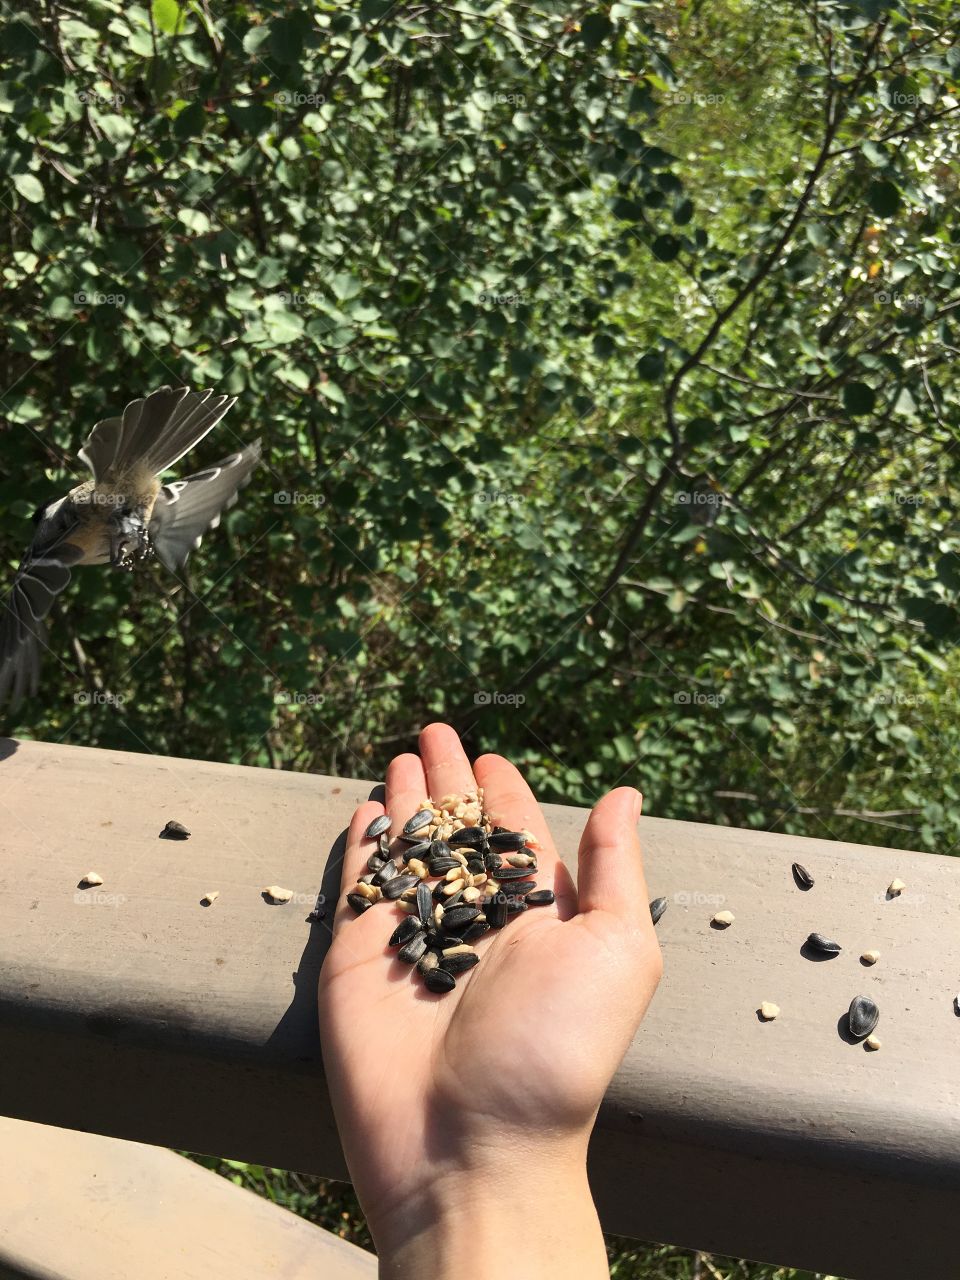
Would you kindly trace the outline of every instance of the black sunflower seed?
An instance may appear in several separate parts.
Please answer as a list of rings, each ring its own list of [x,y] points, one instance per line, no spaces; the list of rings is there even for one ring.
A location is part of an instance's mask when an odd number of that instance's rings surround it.
[[[814,932],[809,935],[806,941],[808,946],[816,952],[826,955],[834,955],[839,953],[842,949],[841,945],[824,937],[822,934]]]
[[[430,887],[422,881],[417,885],[416,898],[417,911],[421,921],[424,925],[428,924],[432,917],[432,898]]]
[[[382,885],[383,897],[389,900],[396,900],[408,889],[415,886],[419,883],[418,877],[413,875],[399,874]]]
[[[500,868],[497,872],[495,877],[499,882],[517,881],[521,881],[529,876],[529,868],[525,867],[515,867],[507,865]]]
[[[490,833],[488,840],[491,847],[495,849],[518,850],[524,843],[524,835],[519,832],[506,831],[499,829]]]
[[[434,816],[430,810],[423,809],[414,814],[404,825],[402,829],[402,833],[404,837],[411,837],[433,822]]]
[[[452,858],[443,857],[445,858],[430,858],[427,864],[429,872],[433,876],[444,876],[446,872],[460,865],[457,861]]]
[[[381,834],[378,843],[378,850],[381,857],[385,860],[391,856],[391,838],[389,834],[385,832]]]
[[[440,839],[434,839],[431,843],[430,858],[449,858],[451,847],[447,841]]]
[[[445,909],[442,921],[444,931],[455,929],[473,922],[480,914],[479,908],[467,905],[458,905],[449,910]]]
[[[467,871],[473,874],[484,874],[486,870],[485,863],[483,858],[475,858],[471,857],[467,859]]]
[[[493,874],[503,865],[503,859],[499,854],[492,851],[484,856],[484,868],[487,874]]]
[[[527,903],[523,898],[507,895],[506,908],[508,914],[516,914],[527,910]]]
[[[533,878],[520,881],[510,881],[504,885],[505,890],[512,896],[521,897],[528,894],[536,889],[536,882]]]
[[[507,919],[507,895],[498,893],[484,905],[485,917],[491,928],[498,929],[503,928]]]
[[[364,834],[364,839],[373,839],[379,836],[388,830],[391,824],[391,818],[387,813],[374,819],[368,826]]]
[[[180,823],[174,820],[169,820],[160,834],[159,838],[171,840],[185,840],[189,838],[191,834],[187,828]]]
[[[357,915],[362,914],[374,904],[360,894],[354,893],[348,893],[345,899]]]
[[[442,900],[446,910],[457,905],[461,902],[463,894],[463,889],[459,889],[453,894],[448,897],[444,896]]]
[[[421,929],[421,925],[417,918],[411,915],[402,920],[393,932],[388,942],[388,946],[402,946],[417,934]]]
[[[471,944],[489,932],[491,925],[485,920],[477,919],[466,928],[463,932],[462,938],[463,942]]]
[[[395,878],[400,874],[399,868],[395,862],[391,860],[384,863],[380,869],[376,871],[373,877],[373,884],[382,887]]]
[[[474,846],[479,846],[487,839],[482,827],[476,826],[462,828],[452,833],[448,840],[449,847],[457,847],[465,845]]]
[[[545,889],[532,892],[526,894],[525,899],[528,906],[552,905],[555,901],[555,896],[553,891],[548,889]]]
[[[435,950],[427,949],[417,962],[417,968],[420,973],[425,975],[432,970],[437,968],[440,959],[439,952]]]
[[[387,860],[382,857],[378,852],[370,855],[367,862],[368,872],[375,873],[381,870]]]
[[[876,1004],[870,998],[863,996],[857,996],[852,1001],[849,1008],[848,1019],[850,1034],[859,1040],[873,1032],[879,1021],[879,1010]]]
[[[659,897],[650,902],[649,907],[651,918],[654,925],[658,923],[668,906],[668,901],[666,897]]]
[[[812,877],[805,867],[798,863],[792,863],[792,870],[797,886],[806,891],[814,886],[814,881]]]
[[[432,969],[424,975],[424,984],[431,993],[442,994],[451,991],[456,987],[456,980],[453,974],[446,970],[438,967]]]
[[[408,861],[413,858],[422,859],[427,856],[432,845],[432,841],[424,840],[410,845],[402,851],[404,858]]]
[[[447,972],[454,973],[464,972],[478,964],[480,957],[476,952],[461,952],[454,955],[440,956],[439,967]]]
[[[427,948],[425,932],[419,931],[398,951],[398,959],[407,964],[415,964],[423,955]]]

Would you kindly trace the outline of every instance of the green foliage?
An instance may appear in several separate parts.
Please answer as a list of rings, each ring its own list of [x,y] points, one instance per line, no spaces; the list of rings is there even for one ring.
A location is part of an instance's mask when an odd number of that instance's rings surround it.
[[[642,786],[650,813],[870,838],[878,810],[923,810],[884,838],[949,850],[960,832],[954,797],[924,791],[923,764],[941,731],[898,694],[938,686],[960,627],[954,498],[957,458],[955,87],[959,61],[952,5],[657,6],[613,3],[573,16],[559,6],[252,5],[238,0],[213,15],[197,3],[97,1],[82,8],[28,6],[0,21],[7,76],[0,102],[0,181],[13,214],[5,234],[0,493],[3,550],[11,569],[30,534],[29,512],[78,476],[73,456],[91,424],[162,381],[219,386],[240,400],[214,438],[223,452],[260,433],[268,462],[179,583],[157,566],[132,576],[82,570],[53,626],[42,695],[10,730],[89,743],[376,777],[427,719],[451,717],[474,747],[513,754],[546,797],[584,804],[623,780]]]

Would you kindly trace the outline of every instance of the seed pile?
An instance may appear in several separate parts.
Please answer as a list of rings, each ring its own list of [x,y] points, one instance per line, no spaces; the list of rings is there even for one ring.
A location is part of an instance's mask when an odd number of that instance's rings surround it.
[[[408,916],[397,925],[388,941],[400,961],[416,968],[428,990],[441,995],[456,988],[457,977],[475,966],[480,958],[473,944],[492,929],[500,929],[528,908],[553,904],[554,892],[536,888],[537,857],[534,838],[529,831],[512,831],[491,824],[483,808],[482,790],[460,796],[445,796],[435,804],[428,798],[400,830],[398,852],[390,838],[391,818],[386,814],[374,820],[364,832],[364,839],[378,842],[367,860],[367,870],[345,900],[358,915],[382,901],[395,901]]]

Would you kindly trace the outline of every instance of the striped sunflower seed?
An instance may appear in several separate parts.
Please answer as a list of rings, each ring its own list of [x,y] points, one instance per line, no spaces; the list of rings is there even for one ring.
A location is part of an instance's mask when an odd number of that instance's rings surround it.
[[[431,841],[424,840],[410,845],[404,850],[404,857],[408,863],[411,859],[418,859],[422,860],[427,857],[432,846]]]
[[[359,915],[371,908],[374,904],[358,894],[351,892],[346,895],[346,900],[355,913]]]
[[[511,896],[518,897],[522,897],[536,889],[536,881],[532,879],[528,879],[520,881],[512,881],[505,884],[504,887]]]
[[[417,969],[424,976],[432,970],[437,968],[440,958],[439,953],[435,950],[427,949],[417,962]]]
[[[453,974],[443,968],[437,967],[427,972],[424,976],[424,985],[431,992],[437,994],[444,994],[456,988],[456,980]]]
[[[398,951],[398,958],[402,963],[415,964],[423,956],[427,948],[426,935],[421,929]]]
[[[497,893],[483,906],[486,919],[491,928],[500,929],[505,926],[507,918],[507,894]]]
[[[391,819],[388,814],[384,814],[371,821],[364,833],[364,839],[373,839],[379,836],[388,830],[391,824]]]
[[[808,890],[813,887],[814,881],[808,870],[801,864],[795,862],[792,865],[792,872],[798,887],[804,890]]]
[[[486,834],[481,826],[465,826],[452,833],[447,843],[453,848],[465,846],[478,847],[486,841]]]
[[[524,835],[520,832],[500,830],[493,831],[487,838],[489,845],[495,849],[519,849],[524,843]]]
[[[399,875],[400,871],[396,863],[392,860],[384,863],[382,867],[374,873],[373,884],[382,887]]]
[[[506,882],[514,880],[522,880],[528,877],[530,871],[525,867],[519,867],[510,865],[500,866],[496,874],[497,879],[502,882]]]
[[[417,885],[416,897],[417,912],[422,923],[425,927],[430,923],[432,916],[432,895],[429,886],[422,881]]]
[[[389,900],[396,900],[407,890],[416,886],[419,882],[416,876],[404,874],[397,874],[383,885],[382,890],[384,897]]]
[[[851,1002],[848,1013],[848,1022],[851,1035],[858,1039],[862,1039],[870,1034],[877,1026],[879,1019],[879,1009],[873,1000],[865,996],[856,996]]]
[[[462,939],[465,943],[473,943],[490,931],[491,925],[484,919],[478,919],[470,924],[463,932]]]
[[[820,933],[814,932],[807,936],[806,944],[815,952],[822,955],[835,955],[840,953],[842,949],[840,944],[827,938]]]
[[[553,891],[548,889],[542,889],[525,894],[525,901],[528,906],[539,906],[552,905],[555,901],[555,895]]]
[[[431,810],[425,808],[420,810],[407,820],[402,829],[402,833],[404,837],[409,837],[414,835],[422,830],[433,822],[435,816]]]
[[[456,906],[445,910],[443,917],[443,926],[446,931],[457,929],[473,922],[480,914],[480,908],[472,906]]]
[[[367,865],[368,871],[372,873],[378,873],[383,867],[387,860],[378,853],[374,853],[368,858]]]
[[[659,897],[650,902],[649,907],[651,918],[654,926],[658,923],[666,910],[668,905],[668,901],[666,897]]]
[[[442,953],[439,962],[439,968],[454,974],[464,972],[478,964],[480,958],[478,954],[470,948],[458,949],[454,950],[453,954]]]
[[[385,832],[380,835],[378,843],[378,850],[381,857],[385,860],[391,856],[391,838],[389,833]]]

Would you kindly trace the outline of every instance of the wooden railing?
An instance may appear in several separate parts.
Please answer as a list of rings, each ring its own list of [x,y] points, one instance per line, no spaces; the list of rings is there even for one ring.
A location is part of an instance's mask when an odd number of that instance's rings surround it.
[[[664,980],[601,1109],[591,1148],[591,1180],[605,1230],[868,1280],[960,1274],[953,1213],[960,1188],[960,1021],[953,1002],[960,985],[960,863],[951,858],[646,818],[641,823],[651,895],[670,899],[658,929],[665,960]],[[0,1112],[22,1119],[343,1178],[347,1174],[322,1076],[316,1020],[316,985],[330,930],[305,922],[318,891],[336,898],[344,828],[355,805],[372,793],[366,782],[48,744],[0,742],[1,887],[0,908]],[[854,994],[869,994],[881,1008],[878,1052],[843,1035],[843,1014]],[[572,870],[585,810],[545,806],[559,849]],[[811,930],[838,939],[845,949],[835,959],[817,962],[801,952]],[[259,891],[276,882],[299,895],[285,907],[268,906]],[[158,832],[173,817],[194,832],[188,842],[159,841]],[[794,859],[808,866],[817,883],[803,893],[790,874]],[[722,907],[737,917],[726,931],[710,927],[711,916]],[[756,1011],[764,999],[781,1006],[777,1020],[762,1023]],[[89,869],[104,879],[95,891],[75,888]],[[895,899],[884,892],[895,877],[908,887]],[[858,959],[869,948],[882,954],[871,968]],[[221,892],[212,909],[198,902],[212,888]]]

